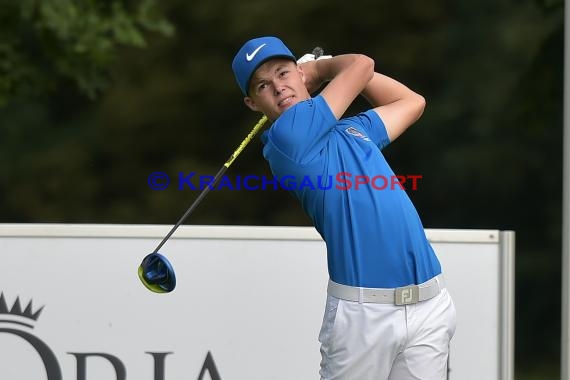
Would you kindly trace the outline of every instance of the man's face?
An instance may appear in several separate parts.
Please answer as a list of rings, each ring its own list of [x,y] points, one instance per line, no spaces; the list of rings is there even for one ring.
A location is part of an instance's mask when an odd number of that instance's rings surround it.
[[[285,59],[272,59],[260,66],[255,72],[250,82],[249,95],[244,100],[247,106],[253,110],[262,112],[271,120],[277,119],[284,111],[297,103],[310,97],[304,83],[304,77],[302,69],[297,66],[295,62]]]

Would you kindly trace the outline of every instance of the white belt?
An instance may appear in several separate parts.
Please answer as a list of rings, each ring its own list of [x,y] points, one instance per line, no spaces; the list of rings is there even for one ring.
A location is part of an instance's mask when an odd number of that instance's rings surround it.
[[[401,305],[406,305],[413,304],[430,299],[438,295],[445,286],[443,275],[441,274],[421,284],[395,288],[369,288],[355,287],[339,284],[329,279],[328,288],[328,294],[332,296],[340,299],[362,303],[377,303]]]

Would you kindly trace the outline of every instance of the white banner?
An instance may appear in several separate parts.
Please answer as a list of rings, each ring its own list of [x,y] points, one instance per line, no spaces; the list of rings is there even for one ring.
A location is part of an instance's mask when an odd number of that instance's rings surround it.
[[[171,226],[73,225],[0,225],[0,379],[15,380],[190,380],[317,379],[320,359],[318,337],[325,299],[327,279],[325,246],[314,229],[301,227],[237,227],[185,226],[180,228],[160,251],[172,262],[178,278],[176,291],[168,294],[150,293],[138,280],[137,269],[143,257],[154,249]],[[513,365],[508,361],[509,317],[513,305],[501,306],[505,298],[504,270],[499,231],[470,231],[430,230],[428,234],[444,266],[447,283],[458,310],[458,326],[451,350],[450,379],[496,379]]]

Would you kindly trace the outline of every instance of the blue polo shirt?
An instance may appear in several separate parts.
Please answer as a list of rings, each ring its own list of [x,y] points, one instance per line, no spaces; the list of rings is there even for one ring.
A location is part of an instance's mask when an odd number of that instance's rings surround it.
[[[294,194],[326,243],[329,275],[332,280],[341,284],[363,287],[391,288],[422,283],[441,273],[441,266],[425,234],[421,221],[415,208],[404,189],[398,184],[394,173],[380,151],[390,143],[384,124],[376,112],[370,110],[352,117],[337,120],[322,95],[299,103],[285,111],[262,136],[264,157],[268,161],[273,174]]]

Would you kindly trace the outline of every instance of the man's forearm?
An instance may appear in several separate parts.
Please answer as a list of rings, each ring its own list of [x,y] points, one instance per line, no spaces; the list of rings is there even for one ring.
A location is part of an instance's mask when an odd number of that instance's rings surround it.
[[[416,94],[403,84],[385,75],[375,72],[371,80],[367,84],[361,94],[374,107],[383,106]]]
[[[322,83],[330,81],[334,78],[340,73],[347,68],[355,63],[359,59],[366,58],[371,59],[367,57],[359,54],[345,54],[336,56],[330,59],[316,61],[316,69],[318,76]]]
[[[357,61],[368,60],[372,62],[372,60],[365,56],[357,54],[345,54],[326,59],[308,62],[301,65],[306,77],[306,86],[311,93],[321,87],[326,83],[332,80],[352,65],[357,64]]]
[[[420,95],[410,89],[401,83],[389,77],[378,73],[374,73],[373,77],[366,85],[361,95],[366,98],[373,108],[381,117],[387,130],[388,136],[392,142],[399,136],[422,115],[425,105],[425,99]]]

